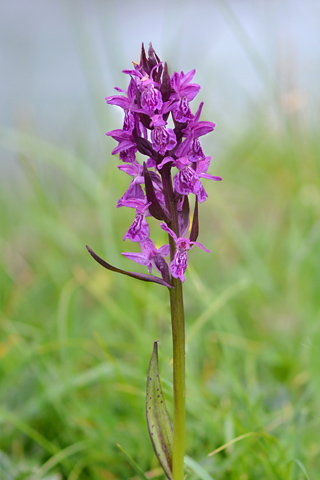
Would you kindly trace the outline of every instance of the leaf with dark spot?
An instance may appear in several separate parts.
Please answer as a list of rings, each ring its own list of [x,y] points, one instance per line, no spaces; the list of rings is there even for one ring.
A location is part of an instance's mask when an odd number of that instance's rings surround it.
[[[146,402],[146,413],[149,433],[153,446],[154,450],[161,465],[168,479],[173,480],[172,473],[172,451],[173,437],[171,421],[166,407],[160,381],[158,363],[158,343],[156,340],[153,350],[149,366],[147,381]]]
[[[111,265],[104,260],[96,254],[92,250],[89,246],[86,246],[87,249],[89,253],[100,265],[109,270],[129,276],[143,281],[155,283],[165,286],[169,288],[173,288],[170,284],[166,282],[162,279],[158,277],[152,275],[135,272],[129,272],[115,267]]]

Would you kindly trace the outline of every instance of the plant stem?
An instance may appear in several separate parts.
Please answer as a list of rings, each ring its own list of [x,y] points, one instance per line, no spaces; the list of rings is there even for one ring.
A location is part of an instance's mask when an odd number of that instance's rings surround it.
[[[172,472],[174,480],[183,480],[184,476],[185,431],[185,328],[182,284],[180,279],[172,278],[174,289],[170,289],[170,299],[172,327],[173,349],[173,378],[174,400],[173,440],[172,463]]]
[[[185,326],[182,281],[171,276],[171,281],[174,288],[169,290],[170,294],[171,320],[172,328],[173,350],[173,387],[174,407],[173,430],[172,469],[173,480],[183,480],[184,476],[185,433],[185,418],[186,414],[185,409]],[[169,226],[179,238],[179,227],[177,205],[174,200],[172,182],[170,171],[171,167],[167,163],[161,171],[165,194],[166,205],[171,215],[171,222]],[[170,258],[172,262],[175,252],[175,242],[169,234]]]

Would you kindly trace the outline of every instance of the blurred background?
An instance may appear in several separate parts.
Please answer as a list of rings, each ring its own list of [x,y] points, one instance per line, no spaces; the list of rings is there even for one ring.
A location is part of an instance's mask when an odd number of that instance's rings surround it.
[[[12,0],[1,5],[0,26],[0,411],[0,478],[6,480],[108,480],[133,478],[135,473],[126,456],[117,447],[118,442],[151,478],[162,478],[148,436],[144,414],[144,394],[147,369],[154,339],[160,339],[161,374],[170,412],[172,408],[171,345],[167,291],[159,286],[145,284],[104,271],[86,254],[86,243],[119,268],[134,268],[119,254],[132,248],[121,241],[132,220],[132,213],[114,208],[127,187],[127,179],[115,166],[120,162],[110,154],[115,145],[105,132],[122,126],[120,109],[105,104],[105,97],[114,94],[114,86],[127,87],[127,77],[120,72],[139,59],[141,42],[152,43],[160,59],[168,63],[170,73],[197,69],[194,81],[202,86],[192,105],[193,113],[204,100],[203,119],[216,122],[216,130],[203,141],[205,153],[213,158],[209,173],[222,176],[224,182],[204,184],[210,198],[202,205],[199,241],[213,252],[209,257],[201,251],[192,251],[185,286],[187,327],[188,408],[187,479],[315,479],[320,467],[319,420],[320,269],[319,92],[320,56],[319,1],[216,0],[144,2]],[[221,451],[208,458],[207,454],[220,447]],[[155,228],[155,238],[164,241]]]

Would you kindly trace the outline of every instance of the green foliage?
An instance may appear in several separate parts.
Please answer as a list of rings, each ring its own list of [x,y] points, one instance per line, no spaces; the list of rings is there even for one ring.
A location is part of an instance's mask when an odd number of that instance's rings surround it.
[[[130,268],[130,261],[121,257],[123,235],[129,223],[130,212],[116,210],[116,199],[124,192],[126,179],[115,169],[116,161],[113,157],[101,172],[94,168],[85,154],[70,154],[37,138],[18,132],[1,131],[0,143],[18,154],[26,185],[8,188],[5,184],[0,193],[1,226],[0,289],[1,332],[0,349],[0,465],[7,480],[75,480],[128,479],[136,475],[117,447],[119,442],[144,472],[151,470],[151,478],[163,478],[148,435],[144,408],[147,371],[152,343],[159,339],[161,350],[161,377],[168,410],[172,411],[171,374],[171,337],[169,321],[169,303],[166,289],[125,278],[102,269],[91,259],[85,248],[86,243],[119,268]],[[240,480],[259,479],[299,480],[317,477],[319,470],[319,352],[320,214],[319,139],[289,126],[276,131],[254,119],[254,124],[229,141],[214,164],[214,173],[223,176],[223,183],[208,186],[209,198],[200,211],[200,241],[213,252],[210,256],[192,249],[185,285],[187,336],[187,475],[188,479]]]

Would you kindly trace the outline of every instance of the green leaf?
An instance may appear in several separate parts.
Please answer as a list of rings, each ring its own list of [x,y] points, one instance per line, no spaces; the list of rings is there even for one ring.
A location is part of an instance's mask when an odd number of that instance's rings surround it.
[[[169,480],[173,480],[172,473],[172,448],[173,438],[171,421],[166,407],[160,381],[158,363],[158,343],[157,340],[154,344],[153,352],[150,361],[147,380],[146,413],[149,432],[153,447],[161,466]]]
[[[148,480],[143,471],[130,455],[126,452],[120,444],[117,444],[117,446],[122,452],[125,456],[130,464],[142,480]]]

